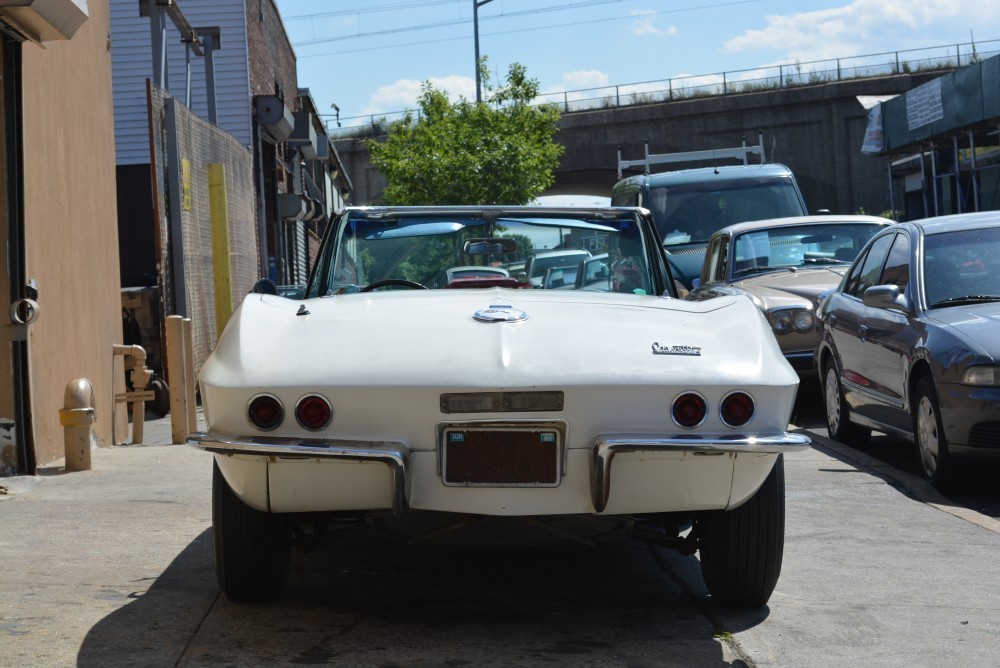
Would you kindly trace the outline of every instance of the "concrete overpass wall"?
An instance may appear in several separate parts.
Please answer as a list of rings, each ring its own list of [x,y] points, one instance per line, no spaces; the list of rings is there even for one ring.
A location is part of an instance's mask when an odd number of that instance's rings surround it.
[[[943,73],[937,72],[865,79],[791,88],[563,114],[557,140],[566,147],[553,188],[544,194],[575,194],[608,195],[617,178],[617,148],[620,144],[624,159],[642,158],[644,140],[649,139],[651,154],[738,146],[744,137],[750,145],[758,142],[758,130],[762,131],[768,161],[785,163],[796,175],[810,210],[827,209],[835,213],[880,213],[889,208],[886,159],[861,154],[868,113],[857,100],[858,95],[899,95]],[[335,145],[354,184],[350,204],[373,204],[386,185],[383,177],[371,165],[368,154],[359,138],[336,140]]]

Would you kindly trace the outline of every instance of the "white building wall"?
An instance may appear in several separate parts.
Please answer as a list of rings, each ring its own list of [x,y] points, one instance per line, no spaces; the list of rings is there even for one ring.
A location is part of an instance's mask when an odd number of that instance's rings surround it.
[[[112,51],[112,65],[117,165],[146,164],[150,162],[148,116],[146,98],[146,80],[153,77],[150,17],[139,17],[139,0],[110,0]],[[247,146],[252,144],[252,102],[250,92],[247,46],[246,14],[244,0],[174,0],[192,27],[219,27],[221,48],[214,52],[216,91],[217,124]],[[181,43],[179,33],[167,17],[168,71],[167,86],[172,96],[182,102],[186,102],[186,45]],[[192,53],[190,61],[192,75],[190,108],[201,117],[208,118],[204,59]]]

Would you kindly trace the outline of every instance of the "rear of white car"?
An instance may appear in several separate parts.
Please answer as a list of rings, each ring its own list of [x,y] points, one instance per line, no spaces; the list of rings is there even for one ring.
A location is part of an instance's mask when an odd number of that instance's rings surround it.
[[[786,431],[798,381],[757,308],[744,296],[693,303],[646,293],[670,282],[656,270],[666,262],[654,256],[629,265],[653,267],[651,275],[609,283],[607,291],[488,288],[426,291],[408,278],[404,290],[341,292],[299,300],[253,294],[243,302],[199,376],[208,431],[190,435],[190,444],[214,453],[216,462],[215,523],[217,569],[223,590],[236,601],[273,597],[283,587],[292,525],[327,514],[426,538],[461,523],[457,518],[525,518],[551,529],[552,538],[590,540],[611,526],[630,529],[651,520],[666,526],[663,543],[687,551],[701,550],[709,588],[720,600],[755,605],[767,601],[780,570],[784,504],[781,454],[808,447],[808,438]],[[637,211],[619,210],[578,223],[580,229],[609,235],[616,225],[652,224]],[[744,545],[732,539],[732,522],[766,532]],[[380,223],[396,242],[407,238],[401,225]],[[684,520],[696,522],[690,537],[676,535]],[[660,248],[654,233],[648,232],[650,248]]]

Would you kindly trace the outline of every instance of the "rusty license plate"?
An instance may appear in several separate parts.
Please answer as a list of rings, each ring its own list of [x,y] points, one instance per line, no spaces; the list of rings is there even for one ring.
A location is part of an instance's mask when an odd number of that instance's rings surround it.
[[[509,429],[449,428],[444,431],[443,456],[444,483],[451,486],[530,487],[553,487],[559,485],[560,473],[561,433],[554,429]]]

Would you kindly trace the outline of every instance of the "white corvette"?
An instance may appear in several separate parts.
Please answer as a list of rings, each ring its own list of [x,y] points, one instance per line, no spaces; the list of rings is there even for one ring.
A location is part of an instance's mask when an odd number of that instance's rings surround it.
[[[624,536],[651,540],[699,557],[712,598],[731,604],[760,605],[768,600],[780,573],[784,535],[783,453],[808,448],[808,438],[786,430],[798,382],[758,309],[744,296],[725,297],[703,302],[676,300],[660,242],[646,210],[630,208],[414,207],[348,209],[330,224],[303,298],[253,293],[238,308],[199,377],[208,431],[189,435],[188,443],[214,454],[213,519],[217,576],[222,589],[232,600],[263,600],[280,594],[288,575],[290,550],[299,540],[319,538],[327,527],[353,523],[419,540],[553,540],[595,541]],[[453,267],[516,267],[535,253],[562,247],[568,240],[596,255],[607,253],[606,283],[578,289],[539,290],[513,271],[447,280]]]

